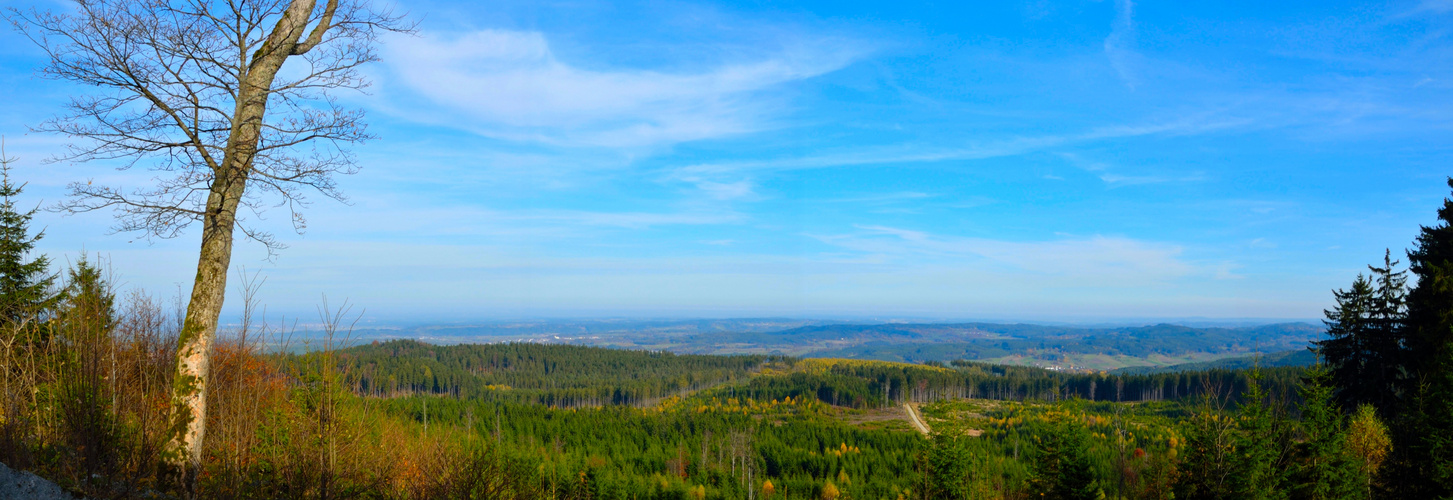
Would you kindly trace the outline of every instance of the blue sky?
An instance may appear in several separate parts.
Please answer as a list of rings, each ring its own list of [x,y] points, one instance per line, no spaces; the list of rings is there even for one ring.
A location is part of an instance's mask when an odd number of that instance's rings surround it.
[[[240,242],[233,262],[267,278],[261,297],[271,312],[310,316],[323,295],[365,307],[369,321],[450,321],[551,316],[799,316],[957,318],[1092,321],[1135,318],[1315,318],[1366,264],[1407,247],[1446,193],[1453,125],[1453,2],[1151,2],[1147,1],[634,3],[633,2],[409,2],[397,4],[421,22],[418,35],[386,38],[369,93],[342,97],[367,111],[376,140],[355,148],[363,171],[340,180],[353,205],[320,201],[310,208],[307,233],[278,232],[290,247],[270,262],[259,245]],[[43,164],[67,139],[25,132],[81,88],[35,78],[39,52],[12,31],[0,35],[0,127],[32,203],[54,203],[72,179],[142,186],[150,176],[98,164]],[[42,216],[44,252],[73,261],[81,249],[109,258],[122,286],[169,296],[193,274],[197,232],[155,242],[109,231],[110,215]]]

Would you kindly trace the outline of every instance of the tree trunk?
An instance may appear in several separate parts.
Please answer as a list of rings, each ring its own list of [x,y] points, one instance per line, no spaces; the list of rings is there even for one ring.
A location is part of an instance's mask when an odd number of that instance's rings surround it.
[[[195,280],[178,344],[177,361],[170,402],[169,437],[164,449],[164,459],[173,470],[181,473],[182,486],[190,497],[195,491],[195,480],[201,464],[206,420],[206,390],[210,375],[210,356],[224,299],[233,244],[236,215],[259,143],[268,97],[277,72],[289,56],[301,54],[311,47],[298,45],[315,7],[315,0],[292,0],[264,45],[255,52],[247,66],[238,68],[238,92],[231,130],[221,166],[215,170],[203,219],[203,234]],[[309,38],[310,45],[327,30],[338,0],[330,0],[324,15]]]
[[[209,196],[207,214],[203,222],[203,239],[199,256],[197,272],[182,330],[179,335],[176,370],[174,374],[171,398],[171,435],[165,450],[166,461],[183,473],[183,483],[188,490],[200,465],[206,418],[206,387],[210,377],[210,357],[221,308],[223,304],[231,255],[236,211],[244,181],[219,178]]]

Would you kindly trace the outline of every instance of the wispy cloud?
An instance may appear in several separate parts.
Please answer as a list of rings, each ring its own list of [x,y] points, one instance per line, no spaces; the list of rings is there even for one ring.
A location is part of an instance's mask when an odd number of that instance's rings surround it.
[[[1192,182],[1205,180],[1206,176],[1198,174],[1179,176],[1155,175],[1123,175],[1107,173],[1098,176],[1101,180],[1112,187],[1167,183],[1174,182]]]
[[[672,72],[638,68],[590,69],[557,58],[543,32],[483,30],[457,35],[434,33],[390,39],[384,59],[391,70],[386,79],[423,98],[429,109],[406,111],[416,118],[438,120],[502,139],[619,147],[637,147],[733,135],[762,129],[778,108],[761,94],[771,89],[840,69],[863,54],[850,43],[839,39],[791,45],[753,62],[727,63],[698,72]]]
[[[1126,86],[1134,90],[1138,84],[1138,78],[1132,66],[1136,55],[1134,51],[1135,41],[1135,26],[1133,12],[1134,7],[1133,0],[1116,0],[1115,5],[1116,15],[1111,33],[1104,41],[1104,51],[1112,66]]]
[[[862,165],[924,163],[960,160],[973,160],[1015,156],[1062,147],[1115,139],[1155,135],[1190,135],[1244,126],[1251,123],[1246,119],[1217,117],[1203,114],[1174,120],[1137,125],[1118,125],[1093,128],[1079,133],[1012,137],[994,141],[987,141],[956,148],[928,148],[913,146],[883,147],[812,156],[732,162],[694,164],[678,168],[675,175],[687,176],[761,170],[797,170]]]
[[[1414,12],[1420,12],[1445,13],[1453,11],[1453,0],[1421,0]]]
[[[862,225],[859,233],[821,236],[817,237],[820,241],[859,253],[883,256],[891,259],[940,262],[949,261],[962,266],[978,265],[986,268],[1094,280],[1113,280],[1111,284],[1155,282],[1179,277],[1197,272],[1196,268],[1180,258],[1183,249],[1176,245],[1147,242],[1127,238],[1097,236],[1085,238],[1071,238],[1049,241],[1013,241],[936,235],[926,232],[884,226]]]
[[[1205,175],[1200,173],[1185,175],[1151,174],[1133,175],[1119,173],[1111,170],[1123,170],[1107,162],[1094,160],[1077,153],[1062,152],[1057,155],[1080,169],[1093,173],[1103,182],[1111,187],[1178,182],[1189,182],[1205,180]]]
[[[894,192],[824,199],[819,201],[827,203],[877,204],[889,204],[903,202],[919,201],[939,196],[935,194],[913,191],[901,191],[899,192]]]
[[[667,180],[690,184],[696,192],[710,199],[718,201],[745,201],[759,198],[759,195],[755,192],[753,180],[743,179],[730,181],[714,179],[699,175],[670,175]]]
[[[639,229],[667,225],[708,225],[737,223],[745,220],[742,215],[730,213],[662,213],[640,212],[600,212],[578,211],[544,211],[542,212],[528,212],[512,215],[517,220],[534,220],[551,221],[592,226],[602,226]]]
[[[623,231],[640,231],[677,226],[706,226],[740,224],[749,220],[747,215],[731,211],[688,208],[653,211],[589,210],[516,208],[488,208],[477,206],[453,204],[444,205],[416,204],[412,200],[375,197],[346,209],[330,207],[312,218],[316,226],[326,229],[322,237],[349,235],[379,238],[406,237],[425,240],[462,238],[469,241],[550,243],[600,238],[604,234]]]

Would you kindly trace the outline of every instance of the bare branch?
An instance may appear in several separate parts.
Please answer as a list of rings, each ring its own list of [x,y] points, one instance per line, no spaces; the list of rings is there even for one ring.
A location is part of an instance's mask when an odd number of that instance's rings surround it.
[[[36,131],[59,133],[77,140],[50,162],[106,161],[120,169],[144,168],[164,175],[145,188],[71,184],[70,199],[51,208],[73,213],[115,208],[118,221],[116,231],[138,231],[149,237],[172,238],[205,215],[208,195],[230,164],[242,166],[239,182],[259,186],[258,195],[248,194],[256,223],[268,208],[286,208],[299,233],[305,226],[299,210],[307,206],[308,191],[345,202],[334,177],[359,170],[347,146],[369,140],[362,110],[339,107],[335,92],[364,89],[368,83],[357,69],[378,59],[374,47],[381,31],[411,31],[414,26],[388,11],[377,11],[361,0],[79,0],[73,14],[10,8],[4,17],[47,54],[50,62],[39,71],[42,76],[96,87],[99,93],[72,98],[61,115],[35,126]],[[266,87],[248,83],[257,69],[280,68],[285,59],[288,70]],[[236,221],[243,234],[276,250],[276,239],[257,229]],[[254,147],[235,149],[238,127],[257,127]],[[264,120],[240,119],[240,109],[258,101],[267,108]],[[275,198],[270,203],[256,199],[257,195]],[[264,58],[277,65],[262,65]]]

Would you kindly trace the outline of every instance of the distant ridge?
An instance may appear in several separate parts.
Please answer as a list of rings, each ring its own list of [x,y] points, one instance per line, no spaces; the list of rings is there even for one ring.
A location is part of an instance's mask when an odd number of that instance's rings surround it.
[[[1310,323],[1286,323],[1231,327],[1197,327],[1168,323],[1134,326],[1085,326],[976,322],[935,323],[929,322],[858,323],[774,318],[702,320],[642,320],[618,319],[502,322],[471,325],[439,325],[394,329],[353,330],[351,340],[356,343],[403,338],[444,345],[510,343],[563,344],[693,354],[751,354],[889,361],[912,363],[970,360],[1072,371],[1107,371],[1131,367],[1164,367],[1251,355],[1303,349],[1323,335],[1323,326]]]
[[[1302,349],[1235,357],[1203,362],[1188,363],[1159,367],[1131,367],[1114,370],[1110,373],[1131,375],[1138,374],[1148,374],[1190,371],[1202,371],[1214,369],[1248,369],[1255,366],[1266,367],[1291,367],[1310,366],[1316,363],[1317,359],[1314,353],[1306,349]]]

